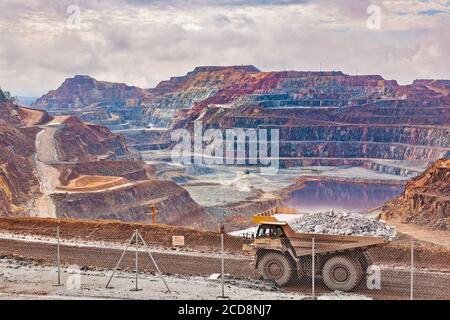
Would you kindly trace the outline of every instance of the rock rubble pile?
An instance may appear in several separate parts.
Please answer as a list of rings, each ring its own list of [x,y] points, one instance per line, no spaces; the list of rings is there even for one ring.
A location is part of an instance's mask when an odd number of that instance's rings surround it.
[[[392,241],[396,235],[395,228],[387,225],[382,221],[372,219],[356,213],[342,213],[331,211],[332,212],[306,214],[290,222],[291,227],[297,232],[346,235],[382,237],[388,241]]]

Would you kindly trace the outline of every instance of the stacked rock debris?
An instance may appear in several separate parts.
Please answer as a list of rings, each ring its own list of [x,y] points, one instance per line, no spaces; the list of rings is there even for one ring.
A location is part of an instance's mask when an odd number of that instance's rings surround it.
[[[382,221],[376,220],[357,213],[341,213],[332,211],[330,212],[306,214],[290,222],[291,227],[297,232],[329,234],[382,237],[387,241],[391,241],[395,239],[396,233],[395,228],[387,225]]]

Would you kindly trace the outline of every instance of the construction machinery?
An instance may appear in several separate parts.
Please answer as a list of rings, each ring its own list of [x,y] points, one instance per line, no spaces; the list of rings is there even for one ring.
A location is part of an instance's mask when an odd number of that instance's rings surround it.
[[[301,279],[305,277],[322,277],[325,284],[329,289],[347,292],[353,290],[361,281],[372,263],[367,252],[368,248],[385,244],[385,240],[380,237],[374,237],[309,233],[302,233],[294,231],[287,221],[290,215],[299,214],[296,209],[286,208],[274,208],[253,216],[253,223],[259,225],[255,238],[250,245],[244,245],[244,251],[252,253],[254,257],[253,265],[265,279],[272,280],[279,286],[284,286],[296,279]]]

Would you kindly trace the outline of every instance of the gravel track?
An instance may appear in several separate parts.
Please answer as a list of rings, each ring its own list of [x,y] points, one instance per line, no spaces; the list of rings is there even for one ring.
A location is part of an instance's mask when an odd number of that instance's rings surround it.
[[[161,270],[166,274],[174,275],[207,276],[220,271],[220,260],[213,257],[202,257],[177,255],[155,252],[154,256]],[[96,269],[111,270],[117,262],[121,254],[121,250],[113,249],[61,246],[61,258],[63,263],[67,265],[77,265],[86,269]],[[354,293],[369,295],[379,299],[408,299],[410,295],[410,274],[408,269],[404,267],[381,267],[381,290],[368,290],[363,283]],[[0,239],[0,254],[5,257],[30,259],[39,263],[53,265],[55,264],[56,246],[51,244],[35,243]],[[415,299],[450,299],[450,272],[436,272],[422,270],[415,272]],[[238,279],[258,279],[259,275],[250,264],[250,260],[235,259],[227,258],[225,262],[225,272]],[[144,252],[139,252],[140,269],[149,272],[154,272],[155,270],[148,257]],[[311,291],[308,279],[304,279],[301,285],[293,285],[284,289],[287,291],[307,293]],[[134,252],[129,252],[124,258],[122,265],[122,270],[134,270]],[[318,279],[316,288],[319,293],[328,291]]]

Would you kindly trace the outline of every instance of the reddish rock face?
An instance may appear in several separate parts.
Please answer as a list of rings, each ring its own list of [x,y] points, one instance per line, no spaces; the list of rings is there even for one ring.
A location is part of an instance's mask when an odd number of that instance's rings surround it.
[[[184,115],[199,112],[208,106],[215,105],[233,104],[237,106],[247,106],[258,105],[267,108],[285,107],[346,106],[350,103],[365,102],[364,96],[381,90],[385,88],[397,85],[395,81],[386,81],[379,76],[348,76],[340,72],[299,72],[295,71],[283,72],[260,72],[254,67],[237,68],[233,67],[211,67],[203,69],[197,69],[185,76],[176,78],[163,82],[154,89],[149,90],[155,95],[144,108],[144,113],[152,119],[173,115],[179,110],[188,109]]]
[[[195,102],[188,108],[178,111],[175,118],[171,122],[172,128],[192,128],[194,120],[202,120],[204,127],[224,128],[275,128],[280,130],[280,156],[287,159],[284,164],[299,164],[311,162],[332,164],[331,159],[335,159],[337,164],[345,161],[350,164],[360,165],[362,160],[366,166],[374,166],[366,161],[377,159],[386,160],[433,161],[444,155],[450,154],[450,80],[419,80],[408,86],[400,86],[394,81],[385,80],[379,76],[349,76],[339,72],[291,72],[254,73],[242,75],[240,81],[233,77],[221,82],[221,87],[205,99]],[[194,86],[180,88],[176,96],[180,97],[193,90],[199,91],[202,86],[199,79]],[[159,104],[158,115],[165,107],[172,108],[169,103],[163,102]]]
[[[170,128],[191,128],[194,120],[202,120],[204,127],[227,128],[276,128],[280,130],[281,140],[280,150],[284,165],[308,163],[343,163],[382,168],[371,159],[431,162],[450,153],[450,80],[417,80],[410,85],[400,86],[395,80],[386,80],[378,75],[352,76],[339,72],[303,72],[295,71],[273,72],[262,72],[252,66],[233,66],[229,67],[199,67],[182,77],[175,77],[161,83],[153,89],[144,90],[119,84],[100,82],[85,76],[79,76],[68,80],[58,89],[38,100],[35,105],[47,108],[64,108],[68,106],[84,106],[90,110],[82,112],[82,118],[106,125],[114,130],[125,124],[114,118],[113,114],[129,123]],[[132,139],[131,144],[141,149],[167,147],[170,136],[169,131],[166,136],[136,135]],[[136,108],[125,108],[130,104],[126,101],[132,101]]]
[[[32,104],[32,108],[42,109],[47,111],[53,115],[70,115],[79,117],[81,120],[106,126],[111,129],[126,129],[135,123],[140,123],[142,120],[142,114],[141,105],[151,97],[150,93],[143,89],[120,83],[113,83],[96,80],[88,76],[77,76],[65,80],[61,86],[55,90],[51,91]]]
[[[199,67],[185,76],[172,78],[168,81],[164,81],[158,85],[155,89],[149,89],[153,97],[143,104],[143,112],[144,122],[164,127],[169,126],[177,111],[186,109],[194,111],[202,109],[203,106],[216,103],[224,104],[232,101],[236,98],[252,93],[258,88],[264,86],[261,82],[265,77],[264,73],[259,72],[259,70],[252,66],[234,66],[232,67]]]
[[[124,84],[106,82],[102,81],[98,81],[88,76],[77,75],[73,78],[67,79],[64,82],[58,89],[51,91],[39,99],[32,105],[34,108],[47,110],[56,109],[72,109],[89,107],[95,104],[99,104],[115,106],[125,106],[130,107],[139,105],[148,95],[145,90]]]
[[[16,215],[23,214],[28,211],[27,203],[33,195],[39,192],[39,182],[33,172],[34,168],[32,157],[35,152],[35,139],[36,135],[40,130],[36,127],[31,127],[31,125],[37,125],[50,119],[49,115],[45,112],[19,107],[9,100],[0,101],[0,215]]]
[[[204,227],[207,222],[205,211],[191,199],[188,192],[171,181],[147,180],[135,182],[131,185],[95,193],[59,193],[52,195],[59,216],[63,217],[81,219],[106,219],[126,221],[132,221],[151,222],[151,212],[150,205],[154,205],[157,210],[157,222],[165,224]]]
[[[450,230],[450,158],[439,160],[428,168],[424,173],[408,182],[402,195],[386,204],[383,208],[382,217],[387,220],[394,219],[399,219],[405,223],[412,223],[445,230]]]
[[[29,126],[38,125],[50,121],[52,118],[48,113],[44,111],[21,107],[9,100],[0,101],[0,123],[3,124],[16,127],[21,126]]]
[[[195,82],[198,76],[204,75],[208,75],[228,73],[235,73],[239,74],[252,73],[258,73],[260,72],[256,67],[247,65],[249,66],[235,66],[225,67],[209,66],[197,67],[191,72],[190,72],[185,76],[173,77],[169,80],[160,82],[155,88],[147,90],[156,96],[157,96],[175,92],[182,89],[184,87],[188,86],[191,81]]]
[[[123,136],[114,134],[106,128],[98,125],[93,125],[84,123],[74,116],[65,120],[55,133],[56,146],[58,146],[58,154],[60,160],[69,162],[74,161],[89,161],[103,159],[108,159],[112,160],[119,159],[131,160],[138,159],[139,155],[131,154],[128,150]]]

